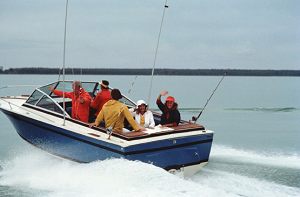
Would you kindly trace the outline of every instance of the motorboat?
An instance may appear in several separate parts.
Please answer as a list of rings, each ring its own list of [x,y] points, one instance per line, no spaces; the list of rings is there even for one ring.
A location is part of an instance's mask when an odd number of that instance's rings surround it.
[[[121,134],[117,133],[112,133],[110,138],[106,131],[105,125],[101,124],[97,127],[89,128],[89,123],[80,121],[72,118],[68,114],[65,109],[72,105],[71,99],[62,98],[55,95],[49,90],[50,84],[57,90],[68,92],[72,91],[72,81],[58,81],[42,86],[36,87],[31,95],[9,96],[1,97],[0,102],[0,109],[9,119],[12,123],[20,137],[32,145],[53,155],[76,162],[82,163],[86,163],[113,158],[121,158],[148,163],[164,169],[172,173],[186,177],[192,175],[201,169],[208,162],[212,144],[214,132],[206,129],[204,126],[187,121],[181,120],[179,125],[174,127],[164,127],[159,124],[160,120],[161,114],[153,111],[154,118],[156,125],[154,129],[148,129],[144,132],[133,132]],[[84,89],[93,97],[100,91],[100,87],[99,82],[81,82]],[[136,103],[123,94],[123,98],[118,100],[129,108],[135,107]],[[129,130],[131,125],[124,124]]]

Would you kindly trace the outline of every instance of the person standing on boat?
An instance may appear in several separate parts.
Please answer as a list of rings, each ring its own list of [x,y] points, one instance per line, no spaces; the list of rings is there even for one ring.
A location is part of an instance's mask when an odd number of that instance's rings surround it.
[[[118,101],[123,97],[118,89],[113,89],[111,92],[111,96],[112,100],[109,101],[104,104],[102,109],[97,117],[96,121],[94,123],[90,123],[89,127],[95,126],[99,126],[100,123],[103,119],[105,122],[105,126],[106,128],[111,127],[113,128],[113,132],[118,133],[122,133],[129,132],[129,130],[125,130],[123,129],[124,125],[124,119],[126,118],[131,125],[134,130],[137,131],[146,131],[146,129],[142,128],[140,128],[134,119],[126,105]]]
[[[140,126],[138,127],[147,128],[153,129],[155,125],[155,124],[152,112],[147,109],[147,105],[144,100],[141,100],[137,101],[137,106],[133,108],[129,109],[129,110],[137,123]]]
[[[169,127],[176,126],[179,124],[181,117],[180,118],[180,113],[177,108],[178,108],[178,104],[175,101],[174,97],[170,96],[167,97],[164,104],[163,104],[161,100],[161,96],[168,94],[168,91],[164,91],[159,94],[159,95],[156,102],[159,109],[162,111],[161,120],[160,124],[163,126]]]
[[[71,98],[72,100],[72,110],[71,117],[78,120],[86,122],[88,122],[89,116],[89,108],[91,100],[91,97],[87,91],[86,93],[84,89],[83,89],[80,81],[74,81],[72,85],[73,92],[65,92],[65,98]],[[58,96],[63,97],[63,91],[55,90],[50,84],[50,86],[49,90]]]
[[[89,122],[94,122],[102,108],[105,103],[111,99],[111,92],[109,90],[109,82],[105,80],[103,80],[99,83],[101,86],[101,92],[98,93],[95,98],[90,104],[90,107],[98,110],[97,111],[97,112],[89,118]]]

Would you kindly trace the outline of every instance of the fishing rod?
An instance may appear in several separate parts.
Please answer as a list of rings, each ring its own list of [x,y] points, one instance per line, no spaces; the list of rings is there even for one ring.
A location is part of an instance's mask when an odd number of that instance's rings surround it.
[[[106,128],[106,132],[109,134],[108,138],[109,140],[113,132],[113,130],[119,117],[121,113],[122,109],[124,106],[126,102],[126,98],[129,96],[129,92],[130,93],[133,86],[137,77],[138,76],[136,76],[131,86],[131,88],[130,88],[126,97],[124,97],[124,101],[122,107],[121,106],[120,111],[114,124],[111,128],[111,126]]]
[[[219,82],[217,86],[214,90],[213,92],[207,101],[205,105],[202,109],[198,116],[197,117],[193,116],[192,119],[192,121],[196,121],[193,123],[196,123],[198,119],[201,115],[206,106],[210,100],[217,89],[224,78],[229,70],[229,68],[224,74],[222,78]]]

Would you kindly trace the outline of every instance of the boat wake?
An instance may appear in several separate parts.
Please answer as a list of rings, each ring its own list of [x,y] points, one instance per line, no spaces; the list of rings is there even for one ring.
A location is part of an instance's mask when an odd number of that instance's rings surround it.
[[[299,109],[298,108],[290,107],[286,107],[282,108],[232,108],[226,109],[224,110],[235,111],[247,111],[264,112],[290,112],[299,111]]]
[[[210,171],[214,173],[221,170],[223,174],[224,173],[228,173],[233,174],[236,176],[247,177],[253,179],[260,180],[271,183],[275,183],[282,186],[288,187],[292,187],[300,189],[299,185],[300,177],[300,156],[296,153],[292,153],[289,155],[281,153],[261,153],[234,149],[226,146],[218,145],[214,145],[212,149],[209,165],[205,169]]]
[[[214,158],[218,160],[219,158],[222,162],[226,161],[226,158],[231,158],[227,160],[229,160],[232,162],[236,161],[241,162],[253,163],[262,165],[266,165],[276,167],[285,167],[289,168],[298,169],[300,170],[300,156],[298,153],[294,152],[290,153],[291,154],[278,152],[270,153],[269,151],[264,153],[262,152],[258,153],[253,151],[245,150],[238,150],[227,146],[221,145],[213,145],[213,146],[210,159]]]
[[[199,172],[192,177],[184,179],[171,174],[160,168],[137,161],[130,161],[123,159],[109,159],[86,164],[79,164],[53,157],[41,151],[30,147],[26,150],[22,150],[14,151],[10,158],[0,161],[0,190],[5,189],[7,195],[9,189],[12,195],[33,196],[110,196],[200,196],[237,196],[297,196],[300,192],[299,186],[288,184],[288,182],[275,182],[271,175],[267,177],[267,173],[279,176],[287,175],[286,179],[294,179],[294,184],[299,183],[299,176],[300,168],[299,163],[300,160],[298,155],[284,156],[279,157],[275,156],[267,157],[258,154],[245,151],[236,150],[229,147],[214,145],[212,150],[210,162]],[[294,174],[292,177],[287,173],[289,168]]]

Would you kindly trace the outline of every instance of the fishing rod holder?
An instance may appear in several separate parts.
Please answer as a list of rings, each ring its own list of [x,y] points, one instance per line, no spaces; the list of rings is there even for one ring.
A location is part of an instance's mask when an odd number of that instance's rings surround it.
[[[195,116],[193,116],[192,119],[192,121],[197,121],[198,118]]]

